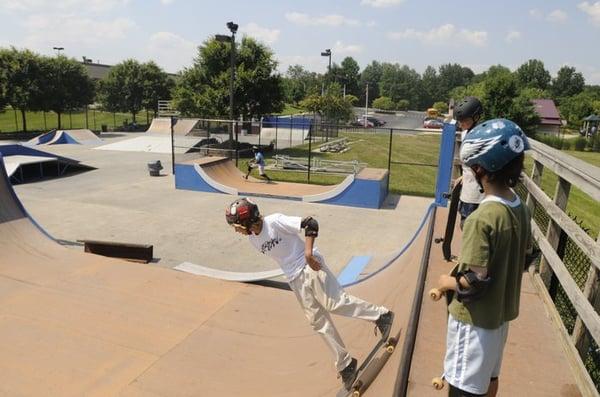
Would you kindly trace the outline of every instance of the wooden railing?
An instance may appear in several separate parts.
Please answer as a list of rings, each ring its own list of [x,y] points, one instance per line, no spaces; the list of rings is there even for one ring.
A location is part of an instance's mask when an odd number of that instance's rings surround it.
[[[550,219],[545,233],[536,222],[532,219],[532,230],[533,236],[542,253],[539,268],[530,270],[534,283],[561,333],[565,351],[578,379],[579,386],[586,395],[598,395],[596,388],[584,365],[582,357],[586,357],[590,344],[585,331],[587,330],[595,342],[600,346],[600,317],[597,311],[600,306],[599,279],[600,265],[600,235],[596,240],[585,232],[566,212],[571,186],[575,186],[595,201],[600,203],[600,168],[596,167],[551,148],[534,140],[530,140],[532,148],[528,153],[534,160],[533,168],[530,176],[524,175],[523,183],[527,191],[527,204],[533,215],[536,206],[541,206]],[[561,234],[566,234],[589,260],[591,264],[583,290],[578,285],[557,251]],[[577,314],[573,332],[569,333],[557,311],[548,289],[552,283],[559,282]],[[558,176],[553,200],[540,187],[544,168],[551,171]]]

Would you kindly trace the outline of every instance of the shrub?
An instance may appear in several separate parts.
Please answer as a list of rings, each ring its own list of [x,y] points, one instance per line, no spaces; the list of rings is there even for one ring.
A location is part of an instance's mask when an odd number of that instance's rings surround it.
[[[405,99],[402,99],[397,102],[397,109],[403,111],[408,110],[410,103],[409,101]]]
[[[587,142],[586,138],[582,137],[578,137],[575,141],[575,150],[578,151],[584,151],[587,144]]]
[[[568,140],[563,140],[561,149],[564,150],[570,150],[571,148],[571,144],[572,142]]]
[[[396,108],[396,104],[393,102],[391,98],[382,96],[374,100],[372,104],[373,107],[376,108],[384,110],[393,110]]]

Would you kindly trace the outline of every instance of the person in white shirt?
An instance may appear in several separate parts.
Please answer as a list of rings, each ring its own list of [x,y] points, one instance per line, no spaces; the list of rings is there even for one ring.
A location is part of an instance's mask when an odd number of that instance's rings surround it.
[[[476,179],[471,168],[462,164],[462,176],[455,181],[455,184],[462,180],[462,186],[459,204],[459,211],[461,218],[460,227],[462,228],[466,218],[477,209],[484,197],[482,188]],[[478,98],[470,96],[465,98],[454,107],[454,116],[461,130],[461,140],[463,143],[469,133],[478,123],[483,113],[483,107]]]
[[[357,360],[348,353],[343,342],[330,317],[330,313],[374,322],[383,339],[388,337],[393,319],[393,312],[382,306],[378,306],[346,293],[325,263],[324,258],[313,244],[319,229],[317,221],[311,217],[304,218],[276,213],[263,217],[260,213],[257,205],[247,198],[241,198],[230,204],[226,209],[226,221],[238,232],[248,236],[251,244],[259,251],[275,260],[281,267],[288,281],[313,329],[321,335],[335,357],[335,365],[346,389],[350,389],[357,375]],[[303,228],[305,232],[305,241],[298,235]]]

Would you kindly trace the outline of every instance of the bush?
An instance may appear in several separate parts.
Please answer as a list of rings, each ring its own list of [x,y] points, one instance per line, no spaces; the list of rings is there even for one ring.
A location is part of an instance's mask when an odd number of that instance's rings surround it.
[[[571,141],[567,140],[563,140],[562,143],[562,150],[570,150],[571,148]]]
[[[372,102],[372,107],[384,110],[393,110],[396,108],[396,104],[392,101],[392,99],[388,97],[383,96],[376,99]]]
[[[444,102],[435,102],[432,107],[436,109],[440,114],[444,114],[448,112],[448,104]]]
[[[404,99],[397,101],[397,109],[403,111],[404,111],[408,110],[410,103],[408,100]]]
[[[575,141],[575,150],[578,151],[584,151],[587,145],[587,141],[586,138],[582,137],[578,137]]]
[[[596,134],[592,135],[588,142],[588,146],[589,150],[596,152],[600,152],[600,137],[597,132]]]
[[[543,134],[539,134],[537,137],[538,140],[543,143],[554,148],[561,150],[563,147],[564,142],[563,139],[557,136],[547,135]]]

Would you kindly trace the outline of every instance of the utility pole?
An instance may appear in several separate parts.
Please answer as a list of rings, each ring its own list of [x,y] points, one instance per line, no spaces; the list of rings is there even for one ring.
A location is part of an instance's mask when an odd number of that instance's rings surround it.
[[[367,127],[367,123],[368,123],[367,119],[368,113],[368,100],[369,90],[368,92],[369,83],[366,83],[366,94],[365,107],[364,126],[366,129]]]

